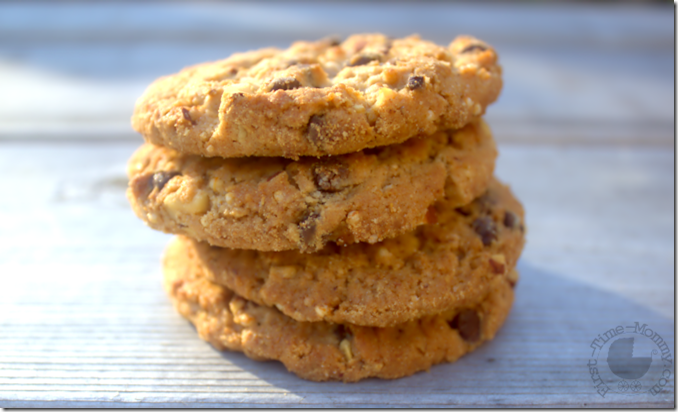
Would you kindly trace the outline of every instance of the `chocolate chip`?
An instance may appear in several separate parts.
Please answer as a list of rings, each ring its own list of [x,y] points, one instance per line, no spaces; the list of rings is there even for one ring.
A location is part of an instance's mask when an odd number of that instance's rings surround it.
[[[182,110],[183,117],[188,121],[192,123],[192,124],[196,124],[195,123],[191,117],[189,110],[186,108],[184,107],[180,110]]]
[[[478,314],[473,309],[464,309],[456,315],[452,321],[448,322],[451,328],[456,329],[464,340],[470,343],[475,342],[480,338],[481,324]]]
[[[152,180],[152,184],[154,188],[155,188],[159,191],[163,189],[167,182],[177,175],[181,175],[181,173],[177,171],[160,171],[162,172],[157,172],[153,174]]]
[[[472,226],[475,231],[480,237],[484,246],[490,245],[493,241],[497,239],[497,229],[494,221],[490,217],[485,216],[477,218],[473,223]]]
[[[496,197],[496,193],[488,190],[474,201],[479,204],[484,210],[491,209],[498,204],[498,202]]]
[[[474,51],[482,51],[480,52],[487,50],[487,47],[483,45],[477,44],[472,44],[467,46],[459,52],[461,53],[459,54],[468,53]]]
[[[367,64],[372,61],[377,61],[381,59],[382,55],[374,53],[364,53],[358,54],[353,56],[349,62],[349,66],[358,66]]]
[[[505,211],[505,213],[503,221],[504,226],[510,229],[513,229],[517,227],[520,223],[520,217],[514,213],[510,211]]]
[[[317,212],[312,212],[303,218],[299,225],[301,233],[301,239],[306,246],[311,246],[315,243],[314,241],[316,232],[317,220],[320,216]]]
[[[130,185],[132,189],[134,196],[139,199],[147,198],[156,187],[160,191],[169,180],[173,177],[182,173],[175,171],[163,171],[155,173],[139,176],[132,180]]]
[[[301,83],[295,78],[291,77],[283,77],[285,78],[280,78],[273,81],[269,88],[269,91],[284,90],[290,90],[302,87]]]
[[[321,191],[333,193],[339,191],[345,187],[345,180],[348,176],[349,173],[346,165],[334,163],[336,164],[318,164],[313,167],[313,173],[315,184]]]
[[[324,117],[321,115],[312,115],[310,119],[308,124],[307,137],[311,142],[317,145],[321,142],[322,138],[322,134],[324,123]]]
[[[406,87],[410,90],[416,90],[425,87],[425,80],[423,76],[410,76],[407,83]]]

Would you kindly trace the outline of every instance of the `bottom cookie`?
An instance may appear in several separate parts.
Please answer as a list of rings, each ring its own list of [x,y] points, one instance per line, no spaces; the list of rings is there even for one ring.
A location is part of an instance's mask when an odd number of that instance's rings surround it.
[[[237,295],[230,290],[209,281],[202,272],[185,254],[176,239],[168,245],[163,262],[166,289],[179,313],[191,321],[202,338],[221,351],[226,349],[244,352],[248,357],[258,360],[278,359],[292,372],[303,378],[316,381],[338,380],[350,382],[370,377],[390,379],[407,376],[442,362],[452,362],[479,346],[482,342],[492,339],[507,317],[513,301],[513,289],[506,277],[494,277],[488,294],[476,303],[464,308],[384,328],[325,322],[297,322],[274,308],[258,305]]]

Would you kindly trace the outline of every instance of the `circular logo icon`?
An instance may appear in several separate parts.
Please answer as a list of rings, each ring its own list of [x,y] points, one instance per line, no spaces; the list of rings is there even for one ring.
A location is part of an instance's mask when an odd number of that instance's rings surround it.
[[[598,335],[591,343],[592,355],[587,365],[596,391],[603,397],[611,393],[630,395],[648,392],[655,395],[661,392],[668,383],[673,373],[673,361],[670,348],[660,335],[645,324],[636,322],[632,325],[617,326]]]

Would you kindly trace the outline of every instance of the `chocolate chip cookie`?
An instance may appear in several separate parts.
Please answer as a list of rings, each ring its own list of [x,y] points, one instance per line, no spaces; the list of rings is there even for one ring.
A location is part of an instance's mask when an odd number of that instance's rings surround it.
[[[461,127],[484,113],[486,107],[498,97],[502,84],[501,71],[494,49],[480,40],[466,36],[458,37],[445,48],[414,36],[401,39],[392,39],[380,34],[351,35],[344,43],[327,39],[315,42],[296,42],[288,50],[266,49],[236,54],[224,60],[189,67],[176,74],[159,79],[150,86],[137,102],[131,124],[149,142],[193,154],[224,157],[260,156],[281,156],[295,159],[301,156],[339,155],[377,146],[399,143],[417,134],[431,134],[438,130]]]
[[[130,181],[128,197],[136,214],[154,229],[184,235],[222,247],[270,251],[297,250],[308,252],[319,250],[329,242],[345,245],[360,242],[374,243],[409,231],[430,220],[429,207],[440,198],[446,197],[446,207],[452,208],[466,204],[483,192],[491,179],[497,154],[490,130],[482,120],[476,120],[461,129],[437,132],[428,136],[419,136],[396,145],[384,146],[344,155],[321,158],[305,157],[295,161],[283,158],[258,157],[225,159],[183,154],[173,149],[145,144],[130,158],[128,170]]]
[[[382,327],[391,326],[425,316],[463,308],[486,294],[493,279],[501,277],[512,283],[516,282],[514,267],[524,244],[523,209],[507,188],[494,180],[485,194],[470,204],[456,209],[443,200],[429,210],[430,223],[415,230],[373,245],[360,243],[345,247],[330,245],[315,254],[304,254],[296,251],[280,252],[264,252],[219,248],[180,236],[175,247],[192,266],[199,267],[208,279],[229,288],[239,295],[258,304],[274,307],[297,321],[324,321]]]
[[[348,382],[370,377],[391,379],[410,375],[442,362],[452,362],[479,346],[482,342],[492,339],[508,315],[513,299],[513,291],[506,277],[496,276],[490,281],[487,294],[464,307],[385,328],[370,327],[324,322],[297,322],[274,308],[258,305],[241,297],[224,287],[211,282],[201,272],[185,255],[181,244],[174,242],[167,249],[164,261],[165,286],[178,311],[194,324],[200,336],[218,349],[242,351],[249,357],[259,360],[275,359],[280,361],[291,371],[303,378],[317,381],[340,380]]]

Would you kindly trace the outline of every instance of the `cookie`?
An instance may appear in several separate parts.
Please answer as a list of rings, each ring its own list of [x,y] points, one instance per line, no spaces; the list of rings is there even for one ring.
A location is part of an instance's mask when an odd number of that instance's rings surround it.
[[[445,196],[450,207],[466,204],[483,192],[491,179],[497,154],[489,128],[479,119],[460,129],[414,138],[400,144],[368,149],[355,153],[323,158],[305,157],[295,161],[289,159],[260,157],[227,159],[185,155],[175,150],[148,144],[141,147],[130,159],[128,170],[130,181],[128,197],[137,215],[153,228],[167,232],[185,235],[217,246],[268,251],[297,250],[308,252],[319,250],[328,242],[335,242],[341,245],[362,242],[374,243],[411,230],[427,221],[427,210],[436,200]]]
[[[436,222],[374,245],[360,243],[345,247],[330,245],[316,254],[304,254],[296,251],[280,252],[262,252],[211,247],[206,243],[180,236],[177,247],[191,265],[199,268],[209,280],[222,285],[254,303],[274,307],[297,321],[323,321],[382,327],[391,326],[425,316],[463,308],[486,294],[493,279],[500,277],[516,282],[514,267],[524,245],[523,209],[507,188],[494,181],[486,193],[469,205],[454,210],[447,202],[438,202],[428,215]]]
[[[211,282],[185,257],[179,243],[172,243],[167,250],[164,261],[165,286],[178,311],[195,325],[200,337],[220,350],[242,351],[249,357],[257,360],[278,359],[292,372],[303,378],[316,381],[341,380],[348,382],[373,377],[390,379],[406,376],[429,368],[434,364],[454,361],[493,337],[508,315],[513,299],[513,291],[506,278],[498,276],[491,281],[488,293],[482,298],[466,307],[386,328],[334,324],[329,322],[297,322],[274,308],[258,305],[239,296],[228,289]]]
[[[342,43],[331,40],[294,43],[288,50],[266,49],[236,54],[224,60],[189,67],[176,74],[156,80],[137,101],[131,124],[148,142],[176,149],[185,153],[224,157],[261,156],[281,156],[295,159],[301,156],[339,155],[377,146],[399,143],[417,134],[431,134],[438,130],[461,127],[484,113],[486,107],[498,97],[502,84],[501,71],[494,49],[482,41],[466,36],[458,37],[446,48],[413,36],[396,40],[379,34],[353,35]]]

